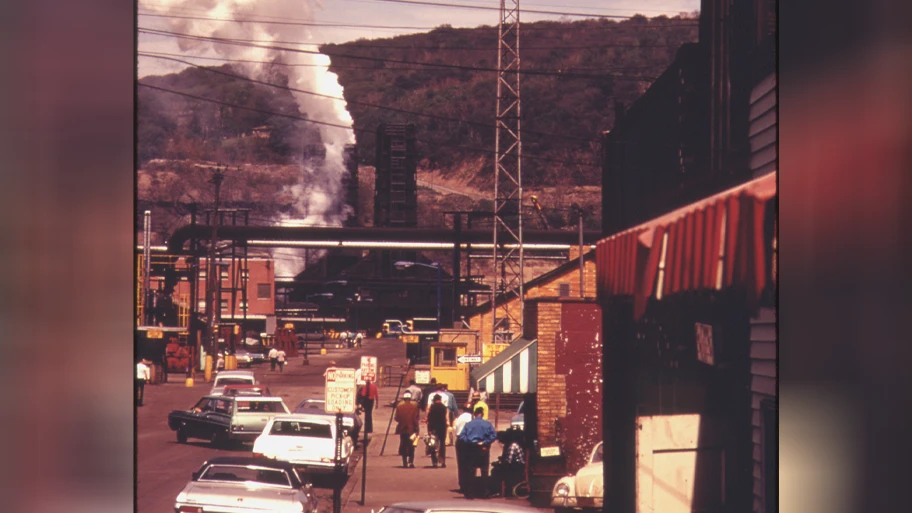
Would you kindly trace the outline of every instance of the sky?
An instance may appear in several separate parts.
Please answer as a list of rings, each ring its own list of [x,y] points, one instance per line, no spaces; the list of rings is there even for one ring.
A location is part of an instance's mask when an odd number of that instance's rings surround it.
[[[324,43],[341,43],[353,40],[387,38],[402,34],[426,32],[440,25],[448,24],[454,27],[474,27],[482,25],[496,25],[499,21],[498,0],[341,0],[139,0],[136,25],[141,29],[138,39],[139,53],[156,52],[214,58],[220,57],[212,48],[179,48],[174,37],[143,33],[142,28],[206,35],[199,32],[213,32],[212,22],[197,18],[236,19],[281,22],[257,24],[262,27],[280,29],[282,40],[318,45]],[[638,13],[650,17],[664,14],[670,16],[699,10],[700,0],[553,0],[520,0],[520,22],[563,19],[572,20],[586,19],[582,16],[567,16],[560,13],[577,13],[618,16],[631,16]],[[176,72],[186,66],[172,61],[141,55],[138,60],[138,77]],[[219,61],[198,59],[193,62],[205,65],[219,65]],[[294,25],[299,22],[314,23],[318,26]],[[556,14],[533,13],[524,11],[550,11]],[[299,44],[297,48],[312,49],[316,47]],[[443,6],[425,5],[428,3],[447,4]],[[178,30],[174,23],[183,24]]]

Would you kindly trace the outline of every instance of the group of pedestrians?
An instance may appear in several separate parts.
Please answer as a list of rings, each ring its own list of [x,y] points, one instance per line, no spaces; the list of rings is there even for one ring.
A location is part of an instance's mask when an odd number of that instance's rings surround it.
[[[458,406],[455,397],[444,383],[436,383],[434,379],[424,390],[411,380],[395,410],[396,432],[400,439],[399,450],[403,468],[415,468],[414,462],[416,449],[420,441],[421,411],[426,411],[424,422],[427,428],[427,435],[424,439],[427,455],[431,458],[432,468],[447,468],[447,445],[451,438],[455,451],[458,480],[458,492],[470,498],[486,497],[499,492],[502,484],[512,487],[524,475],[525,459],[520,436],[512,430],[498,434],[487,418],[489,409],[483,397],[471,401],[462,407]],[[501,441],[504,451],[492,467],[490,454],[491,446],[497,440]]]
[[[278,366],[279,371],[282,372],[286,361],[286,352],[282,349],[277,349],[276,347],[272,347],[268,353],[268,357],[270,361],[270,367],[271,371],[275,371]]]

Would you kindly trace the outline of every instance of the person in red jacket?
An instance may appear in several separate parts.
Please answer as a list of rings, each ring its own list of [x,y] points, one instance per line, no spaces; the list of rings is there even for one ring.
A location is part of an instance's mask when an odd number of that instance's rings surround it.
[[[403,395],[403,400],[397,405],[395,413],[395,418],[397,425],[395,433],[400,436],[399,454],[402,458],[403,468],[414,468],[415,445],[414,441],[419,434],[419,409],[417,404],[411,401],[411,393],[407,391]]]

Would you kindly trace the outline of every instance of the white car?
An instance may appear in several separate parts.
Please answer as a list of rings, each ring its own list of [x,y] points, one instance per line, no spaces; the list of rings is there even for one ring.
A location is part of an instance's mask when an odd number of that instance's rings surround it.
[[[317,513],[318,501],[310,483],[299,475],[292,465],[284,462],[260,460],[248,457],[233,457],[216,457],[205,462],[176,497],[173,511],[184,513],[222,512],[243,513],[262,513],[266,511],[280,513]]]
[[[227,371],[222,371],[217,373],[211,390],[209,395],[220,395],[224,392],[225,385],[234,384],[249,384],[251,385],[258,384],[253,371],[239,370],[231,370]]]
[[[253,451],[255,457],[265,457],[290,462],[301,471],[309,474],[316,473],[333,473],[336,467],[335,454],[336,436],[342,436],[342,448],[340,465],[343,471],[347,473],[352,453],[353,444],[345,431],[337,433],[334,419],[328,419],[324,416],[309,414],[293,414],[274,417],[267,423],[261,434],[254,442]]]
[[[552,493],[551,505],[557,513],[565,513],[569,510],[602,511],[604,496],[604,482],[603,445],[600,441],[592,451],[589,459],[589,463],[573,475],[562,478],[556,483]]]

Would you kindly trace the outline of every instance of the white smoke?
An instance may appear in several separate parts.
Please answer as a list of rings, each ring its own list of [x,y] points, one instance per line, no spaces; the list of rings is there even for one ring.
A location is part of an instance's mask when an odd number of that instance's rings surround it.
[[[351,212],[351,208],[343,205],[342,177],[346,171],[344,163],[344,146],[355,142],[351,117],[343,101],[292,92],[301,113],[311,119],[343,126],[347,128],[310,124],[302,132],[318,128],[326,153],[325,159],[300,159],[302,170],[300,183],[288,188],[295,200],[295,213],[276,220],[278,224],[285,226],[340,226]],[[198,36],[259,41],[262,46],[299,47],[295,45],[274,43],[280,41],[303,41],[314,40],[307,26],[227,21],[217,21],[250,18],[261,20],[292,21],[314,21],[314,7],[321,7],[319,0],[158,0],[155,5],[157,11],[180,16],[190,15],[206,19],[172,18],[170,22],[174,31]],[[336,75],[328,70],[329,56],[184,39],[178,39],[180,49],[188,55],[216,54],[227,59],[286,63],[288,87],[342,98],[342,88]],[[304,253],[286,249],[276,261],[276,276],[291,276],[301,271],[305,265]],[[269,81],[270,64],[232,63],[236,67],[243,67],[250,79]],[[298,142],[303,141],[306,133],[301,133]],[[299,148],[302,144],[295,144],[291,147]]]

